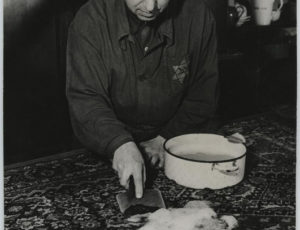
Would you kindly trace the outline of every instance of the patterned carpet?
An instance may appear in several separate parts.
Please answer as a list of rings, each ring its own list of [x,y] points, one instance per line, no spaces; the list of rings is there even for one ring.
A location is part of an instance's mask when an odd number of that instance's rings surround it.
[[[83,150],[57,156],[53,159],[43,159],[23,165],[10,166],[5,169],[5,229],[36,229],[40,230],[49,229],[137,229],[142,223],[133,224],[127,222],[124,217],[119,211],[115,197],[122,189],[119,185],[118,178],[108,164],[101,161],[93,155]],[[249,230],[256,229],[264,230],[289,229],[295,229],[295,175],[296,155],[295,130],[283,124],[276,116],[266,114],[230,123],[220,130],[220,134],[230,134],[238,132],[244,135],[247,140],[247,172],[243,182],[233,187],[214,191],[209,189],[199,190],[185,188],[169,180],[160,171],[154,182],[154,186],[160,189],[164,197],[167,207],[183,207],[189,200],[206,200],[211,201],[214,210],[220,215],[227,214],[234,215],[238,220],[240,225],[239,229]]]

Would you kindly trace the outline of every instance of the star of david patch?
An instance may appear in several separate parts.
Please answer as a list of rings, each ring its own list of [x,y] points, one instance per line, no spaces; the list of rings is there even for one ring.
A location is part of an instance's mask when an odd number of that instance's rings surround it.
[[[175,74],[174,74],[172,79],[179,82],[179,83],[183,84],[185,77],[188,76],[189,72],[188,68],[189,64],[188,60],[185,58],[181,61],[180,65],[176,66],[173,66],[173,71],[174,69]]]

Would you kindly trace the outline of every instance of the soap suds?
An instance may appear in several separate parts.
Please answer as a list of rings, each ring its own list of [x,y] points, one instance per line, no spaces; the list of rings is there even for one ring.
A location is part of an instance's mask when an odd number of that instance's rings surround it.
[[[143,218],[147,218],[147,223],[142,227],[138,230],[229,230],[233,229],[238,226],[237,220],[232,216],[223,216],[220,218],[218,218],[214,210],[209,206],[211,202],[203,201],[190,201],[182,208],[160,209],[155,212],[141,215],[135,215],[126,220],[130,222],[138,222],[139,219]]]

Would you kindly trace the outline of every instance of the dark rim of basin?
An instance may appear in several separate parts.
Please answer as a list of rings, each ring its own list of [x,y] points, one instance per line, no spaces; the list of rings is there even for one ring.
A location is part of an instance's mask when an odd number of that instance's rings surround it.
[[[171,138],[170,138],[165,141],[163,145],[164,150],[169,154],[175,157],[183,160],[195,162],[202,163],[222,163],[235,161],[240,159],[246,156],[246,150],[244,154],[238,157],[226,160],[214,160],[210,161],[200,160],[191,159],[180,156],[173,153],[167,149],[166,145],[168,141],[174,138],[175,137]],[[181,136],[183,136],[182,134]]]

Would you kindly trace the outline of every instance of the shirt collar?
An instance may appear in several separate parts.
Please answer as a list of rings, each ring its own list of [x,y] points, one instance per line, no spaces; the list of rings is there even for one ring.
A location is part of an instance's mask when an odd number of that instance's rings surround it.
[[[161,15],[162,17],[161,21],[162,21],[161,25],[159,26],[158,31],[160,34],[166,36],[172,43],[173,41],[173,19],[171,14],[170,14],[168,9],[166,9],[166,11]],[[169,7],[170,9],[170,6]]]
[[[116,2],[115,7],[116,26],[116,31],[119,41],[123,39],[125,37],[129,35],[130,35],[130,31],[128,19],[126,13],[126,8],[125,4],[126,4],[124,0],[120,1],[114,1]]]
[[[129,39],[132,39],[132,36],[130,32],[129,22],[128,19],[126,5],[125,1],[121,1],[124,3],[120,3],[118,0],[117,2],[119,3],[115,5],[117,22],[116,24],[117,28],[116,28],[119,41],[126,37],[129,37]],[[172,43],[173,39],[173,20],[170,13],[169,12],[168,8],[171,6],[167,6],[169,7],[165,10],[161,16],[161,22],[158,28],[158,34],[166,36]],[[133,28],[133,32],[134,30],[136,28]]]

